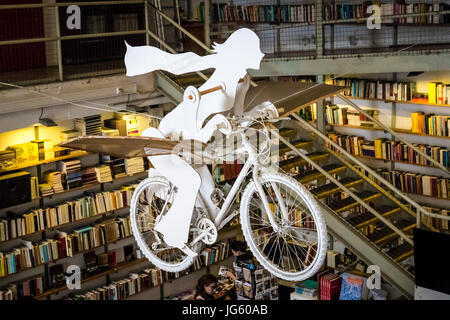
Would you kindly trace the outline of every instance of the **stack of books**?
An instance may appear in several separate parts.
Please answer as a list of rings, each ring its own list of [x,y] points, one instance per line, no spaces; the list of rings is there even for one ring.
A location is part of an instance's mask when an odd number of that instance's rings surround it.
[[[102,165],[95,167],[96,177],[97,175],[97,181],[101,183],[111,182],[113,180],[110,166],[108,165]]]
[[[295,292],[299,294],[311,297],[316,297],[317,295],[317,282],[313,280],[306,280],[295,285]]]
[[[2,150],[4,151],[0,151],[0,169],[7,169],[15,166],[16,164],[16,154],[14,150]]]
[[[51,195],[54,193],[52,186],[49,184],[39,184],[39,193],[41,197],[43,197]]]
[[[67,190],[68,189],[75,189],[73,188],[81,187],[83,182],[81,175],[81,161],[78,159],[73,159],[69,160],[59,161],[57,163],[57,169],[66,175]]]
[[[52,187],[54,193],[59,193],[64,191],[63,184],[63,177],[60,171],[49,171],[44,173],[44,182]]]
[[[102,122],[101,115],[92,115],[94,116],[83,117],[85,118],[75,120],[75,124],[76,128],[81,132],[81,135],[101,135],[102,130]]]
[[[88,185],[97,183],[97,175],[95,169],[95,167],[84,167],[86,168],[82,168],[81,172],[82,182],[83,185]]]
[[[144,164],[144,159],[141,157],[136,157],[134,158],[124,159],[125,163],[125,170],[127,175],[132,175],[141,172],[145,171]]]
[[[79,136],[81,135],[81,131],[75,129],[71,129],[71,130],[62,131],[60,134],[60,138],[62,142],[65,141],[66,141]]]
[[[114,178],[118,178],[123,177],[127,175],[126,168],[126,159],[122,158],[115,158],[110,161],[104,162],[110,165],[112,173]]]

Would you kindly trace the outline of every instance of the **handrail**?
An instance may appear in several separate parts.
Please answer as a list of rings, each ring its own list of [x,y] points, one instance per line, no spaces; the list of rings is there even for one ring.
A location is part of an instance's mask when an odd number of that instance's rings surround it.
[[[384,130],[388,132],[393,136],[394,136],[400,141],[405,144],[416,152],[420,154],[430,161],[437,167],[438,167],[443,170],[447,173],[450,173],[450,170],[432,158],[428,155],[424,153],[419,149],[406,140],[400,137],[390,128],[386,126],[378,120],[376,119],[366,112],[356,104],[344,96],[340,94],[336,95],[342,100],[345,102],[349,104],[359,112],[366,116],[368,118],[376,124],[383,128]]]
[[[295,114],[290,115],[297,120],[302,126],[308,129],[314,133],[340,151],[340,153],[346,156],[353,161],[359,165],[372,175],[375,179],[376,178],[389,189],[409,203],[415,207],[422,213],[428,216],[431,216],[431,213],[422,208],[423,207],[400,191],[393,185],[379,175],[369,167],[349,153],[321,132],[315,128],[302,118]],[[420,224],[420,214],[416,214],[417,224],[418,228]],[[450,217],[442,216],[442,219],[450,220]]]
[[[157,13],[163,17],[170,23],[173,25],[201,47],[207,51],[210,54],[214,53],[212,49],[211,49],[207,46],[201,41],[175,21],[168,16],[163,12],[147,1],[146,0],[146,4],[156,11],[156,13]],[[251,80],[250,79],[250,83],[253,87],[257,87],[257,84]]]
[[[109,5],[132,4],[136,4],[145,3],[147,0],[119,0],[115,1],[103,1],[81,2],[76,1],[72,2],[47,3],[25,4],[16,4],[0,5],[0,10],[5,9],[23,9],[34,8],[57,7],[67,7],[72,5],[83,6],[88,6]]]
[[[340,188],[348,194],[360,204],[374,215],[381,221],[394,231],[409,244],[413,245],[413,241],[405,234],[388,220],[386,219],[369,205],[361,199],[354,193],[344,185],[338,180],[331,175],[319,165],[313,161],[305,154],[301,152],[297,149],[288,141],[283,137],[276,131],[273,132],[278,139],[294,151],[297,155],[301,157],[314,167],[317,170],[329,179]]]

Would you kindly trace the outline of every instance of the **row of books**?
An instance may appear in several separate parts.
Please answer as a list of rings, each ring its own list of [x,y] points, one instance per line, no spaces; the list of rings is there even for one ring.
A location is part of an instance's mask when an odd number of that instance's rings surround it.
[[[28,213],[18,216],[12,213],[8,213],[8,219],[0,219],[0,241],[5,241],[11,239],[17,238],[40,231],[87,218],[126,207],[130,205],[132,195],[136,185],[124,186],[119,190],[110,191],[98,193],[85,192],[85,196],[78,199],[67,201],[61,204],[46,208],[35,209]]]
[[[439,230],[443,230],[448,231],[449,229],[449,220],[441,219],[436,217],[432,217],[422,213],[421,216],[421,223],[422,223],[429,227],[433,227]],[[427,206],[422,206],[422,208],[431,213],[443,216],[449,216],[450,214],[450,209],[442,208],[438,208]],[[414,211],[417,211],[414,207],[413,208]]]
[[[403,192],[446,199],[450,199],[450,179],[436,176],[426,175],[415,173],[377,168],[376,171],[380,175],[386,180],[395,186],[395,187]],[[374,181],[381,185],[381,182],[376,179]],[[367,175],[372,179],[371,175]]]
[[[216,263],[227,258],[229,254],[229,247],[228,242],[221,242],[211,247],[207,248],[195,259],[193,264],[186,270],[179,272],[168,272],[155,268],[148,268],[139,273],[130,273],[128,277],[117,281],[113,281],[110,285],[91,290],[86,293],[65,297],[64,300],[121,300],[133,295],[137,294],[147,289],[158,286],[165,282],[179,278],[192,272],[198,270],[210,262]]]
[[[81,167],[81,161],[78,159],[63,161],[59,161],[57,166],[59,171],[48,171],[44,173],[43,182],[45,183],[39,184],[39,194],[43,197],[80,187],[98,183],[105,183],[113,181],[113,179],[135,174],[141,172],[145,171],[144,159],[141,156],[136,158],[124,159],[122,158],[111,161],[107,164],[103,164],[93,167]]]
[[[429,103],[438,104],[450,104],[450,84],[444,84],[440,82],[431,82],[429,83],[428,84],[428,101]]]
[[[381,138],[370,141],[365,140],[364,137],[342,135],[329,132],[328,137],[337,144],[348,152],[354,155],[359,156],[371,157],[384,160],[402,162],[413,164],[429,166],[433,166],[433,164],[422,155],[402,142]],[[415,147],[435,160],[439,163],[446,167],[450,167],[450,157],[448,148],[437,146],[432,146],[421,144],[414,144]],[[333,149],[333,147],[327,144],[327,146]]]
[[[64,297],[64,300],[121,300],[133,295],[137,294],[149,288],[159,286],[162,282],[163,277],[161,270],[154,268],[148,268],[139,273],[130,273],[129,277],[120,280],[114,281],[109,285],[97,288],[84,293],[73,296]]]
[[[376,99],[398,101],[411,101],[416,90],[416,82],[409,82],[379,81],[363,79],[345,79],[339,78],[337,79],[333,79],[332,84],[339,86],[344,86],[348,88],[343,94],[347,96],[370,99]]]
[[[202,257],[203,261],[203,265],[208,266],[206,265],[211,265],[217,263],[217,262],[225,259],[228,258],[228,257],[230,253],[230,249],[229,242],[228,242],[223,241],[210,246],[208,246],[201,252],[200,256]]]
[[[363,114],[352,108],[344,107],[340,107],[336,105],[330,105],[326,107],[326,123],[332,125],[348,125],[355,126],[374,127],[376,124]],[[379,111],[372,109],[363,110],[376,120],[380,119],[379,118]]]
[[[0,290],[0,300],[17,300],[22,298],[26,296],[35,296],[44,292],[44,286],[45,282],[44,275],[40,275],[36,277],[31,279],[29,279],[24,281],[16,284],[12,284],[5,290]]]
[[[258,23],[282,23],[295,22],[299,23],[310,22],[315,22],[315,4],[293,5],[254,5],[250,6],[221,4],[212,4],[213,9],[212,20],[213,23],[224,22],[235,22]],[[203,6],[199,5],[199,10],[203,10]],[[202,22],[203,16],[201,12],[200,19]]]
[[[11,252],[6,253],[0,252],[0,277],[4,277],[31,268],[53,261],[77,254],[78,253],[102,246],[110,242],[130,237],[132,234],[129,216],[124,218],[116,218],[94,226],[90,226],[74,230],[73,233],[68,234],[64,232],[59,232],[55,239],[48,239],[39,243],[35,243],[22,240],[23,246],[18,248],[14,248]]]
[[[440,24],[450,22],[449,15],[438,14],[438,12],[446,10],[450,7],[448,4],[442,3],[410,3],[408,4],[396,2],[394,3],[387,3],[377,4],[380,8],[381,22],[384,23],[407,24]],[[370,15],[367,11],[369,6],[375,4],[373,1],[366,1],[361,4],[326,4],[324,7],[324,20],[342,20],[366,17]],[[436,12],[436,14],[394,18],[388,16],[397,15],[428,13],[430,12]]]
[[[314,105],[307,106],[297,111],[298,116],[299,116],[306,121],[313,122],[317,120],[317,104],[312,104]]]
[[[412,112],[411,115],[411,129],[412,133],[416,133],[429,135],[436,136],[442,136],[446,137],[450,136],[450,116],[438,116],[434,114],[426,114],[423,112]]]
[[[304,210],[293,208],[289,213],[289,219],[294,222],[296,222],[292,224],[297,227],[305,228],[310,229],[315,229],[316,227],[313,219],[311,215],[307,214]],[[281,216],[281,212],[280,208],[277,203],[269,202],[269,207],[272,212],[275,216]],[[268,217],[265,213],[261,212],[262,220],[269,223]],[[276,195],[272,193],[271,197],[276,197]]]
[[[61,263],[57,263],[49,266],[48,281],[45,281],[44,275],[39,275],[35,278],[17,282],[10,283],[7,288],[0,291],[0,295],[5,295],[10,300],[17,300],[26,297],[39,295],[52,288],[58,288],[66,285],[65,266]],[[106,269],[116,267],[118,262],[125,263],[136,259],[137,255],[137,251],[135,252],[133,244],[109,251],[105,253],[96,254],[93,250],[84,253],[84,261],[86,268],[81,271],[81,277],[85,278],[97,272],[100,272]]]

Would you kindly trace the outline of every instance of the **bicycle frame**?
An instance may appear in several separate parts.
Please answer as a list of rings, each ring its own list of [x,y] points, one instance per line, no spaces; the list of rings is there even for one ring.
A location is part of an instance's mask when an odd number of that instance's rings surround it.
[[[223,226],[222,224],[229,215],[229,209],[237,193],[249,171],[253,167],[252,179],[261,198],[266,212],[271,212],[267,198],[265,194],[259,178],[259,173],[265,171],[266,167],[259,164],[258,159],[258,155],[254,148],[250,143],[244,133],[241,133],[243,144],[242,150],[248,154],[248,158],[236,179],[223,204],[214,220],[215,226],[220,230]],[[287,212],[278,190],[274,187],[277,198],[281,204],[280,208],[282,212],[283,218],[287,219]],[[268,214],[268,217],[271,224],[275,231],[278,231],[278,226],[274,219],[272,214]],[[236,152],[239,153],[240,149]]]

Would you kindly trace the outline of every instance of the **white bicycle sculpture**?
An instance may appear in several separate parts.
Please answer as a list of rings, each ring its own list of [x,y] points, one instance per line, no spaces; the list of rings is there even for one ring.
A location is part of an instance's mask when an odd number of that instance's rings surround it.
[[[288,175],[279,173],[267,164],[267,157],[262,157],[271,149],[266,127],[262,131],[268,137],[265,151],[259,152],[250,142],[247,133],[251,125],[255,123],[254,118],[234,117],[229,119],[233,133],[240,137],[241,143],[235,151],[237,155],[246,155],[247,159],[227,196],[221,200],[220,212],[213,217],[198,194],[190,226],[188,244],[191,250],[200,253],[204,245],[211,245],[216,242],[219,230],[237,214],[232,205],[247,175],[251,172],[251,178],[241,197],[239,210],[241,227],[246,241],[251,251],[264,268],[281,279],[299,281],[314,275],[323,264],[327,248],[327,230],[317,200],[298,182]],[[153,227],[166,214],[178,190],[163,176],[150,176],[138,185],[132,197],[130,213],[133,232],[138,245],[148,259],[156,266],[166,271],[173,272],[184,270],[192,264],[195,258],[186,254],[180,249],[166,245],[162,237]],[[260,115],[260,124],[278,121],[278,114],[263,112]]]

